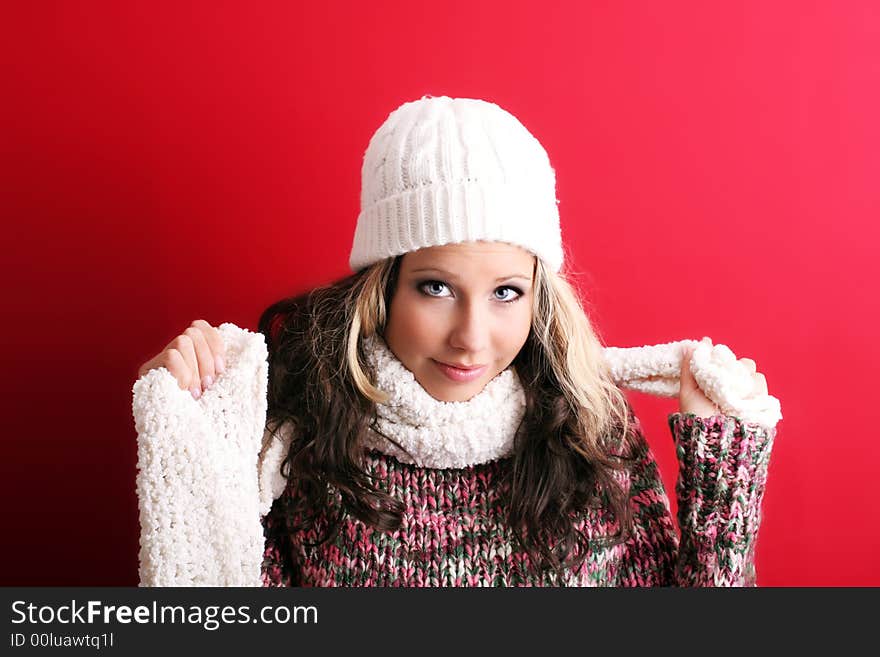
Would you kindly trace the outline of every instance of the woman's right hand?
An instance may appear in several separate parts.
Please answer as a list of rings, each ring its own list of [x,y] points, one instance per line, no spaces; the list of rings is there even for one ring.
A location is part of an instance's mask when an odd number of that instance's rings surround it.
[[[208,389],[225,369],[225,349],[220,333],[205,320],[196,320],[181,334],[176,337],[156,356],[142,365],[138,371],[138,379],[152,369],[164,367],[175,377],[181,389],[189,389],[195,399],[199,399],[204,390]]]

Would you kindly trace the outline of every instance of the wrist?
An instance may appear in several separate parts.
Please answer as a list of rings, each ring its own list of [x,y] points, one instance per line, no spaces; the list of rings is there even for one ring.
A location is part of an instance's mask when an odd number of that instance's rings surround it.
[[[706,400],[705,402],[685,404],[680,404],[680,412],[683,414],[692,414],[701,417],[713,417],[723,414],[719,406],[713,402]]]

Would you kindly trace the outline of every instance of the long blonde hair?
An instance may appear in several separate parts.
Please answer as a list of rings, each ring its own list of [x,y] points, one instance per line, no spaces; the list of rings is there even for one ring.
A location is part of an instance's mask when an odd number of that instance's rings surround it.
[[[580,564],[591,546],[611,545],[625,540],[632,526],[627,495],[615,473],[628,467],[631,408],[622,391],[613,382],[602,355],[603,346],[566,274],[552,272],[536,257],[532,325],[527,341],[513,362],[526,394],[526,412],[518,433],[506,483],[508,522],[536,568],[552,567],[561,578],[563,568]],[[282,472],[297,488],[297,510],[313,513],[330,502],[327,483],[341,492],[349,513],[384,531],[400,526],[403,504],[376,490],[360,465],[362,436],[375,422],[375,405],[387,402],[388,396],[374,385],[363,348],[363,336],[383,334],[402,256],[385,259],[342,280],[270,306],[260,317],[259,328],[266,338],[270,354],[269,426],[276,428],[288,420],[298,427]],[[589,538],[575,531],[572,514],[599,506],[609,508],[618,521],[618,531],[606,537]],[[328,539],[336,530],[335,524],[328,531]]]

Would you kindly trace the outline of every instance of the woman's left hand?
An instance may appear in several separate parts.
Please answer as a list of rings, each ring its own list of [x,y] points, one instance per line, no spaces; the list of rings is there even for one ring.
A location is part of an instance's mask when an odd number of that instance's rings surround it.
[[[680,377],[679,407],[681,413],[693,413],[700,417],[709,417],[722,414],[717,405],[708,398],[699,387],[690,369],[690,361],[694,348],[690,347],[685,352],[682,362]],[[755,361],[747,358],[737,359],[752,373],[753,387],[750,397],[768,394],[768,390],[765,376],[757,371]],[[703,339],[711,345],[711,339],[705,338]]]

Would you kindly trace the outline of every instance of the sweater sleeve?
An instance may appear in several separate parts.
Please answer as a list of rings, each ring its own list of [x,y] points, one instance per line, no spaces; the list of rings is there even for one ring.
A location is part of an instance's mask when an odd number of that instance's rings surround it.
[[[627,543],[623,561],[621,584],[632,586],[756,586],[754,551],[759,526],[770,452],[776,431],[756,424],[744,423],[737,417],[721,415],[705,418],[690,414],[673,413],[668,418],[680,467],[676,487],[680,536],[675,534],[668,500],[656,462],[637,418],[631,415],[635,425],[635,463],[630,475],[630,506],[633,516],[633,532]]]
[[[771,451],[777,429],[744,422],[739,417],[720,415],[704,418],[692,414],[672,413],[667,420],[673,435],[679,467],[676,489],[678,504],[678,518],[681,535],[675,574],[676,584],[680,586],[756,586],[754,556]]]
[[[280,509],[281,499],[274,503],[270,512],[261,518],[265,540],[261,570],[262,587],[289,587],[298,585],[298,578],[295,574],[295,566],[293,560],[293,555],[283,516]]]

